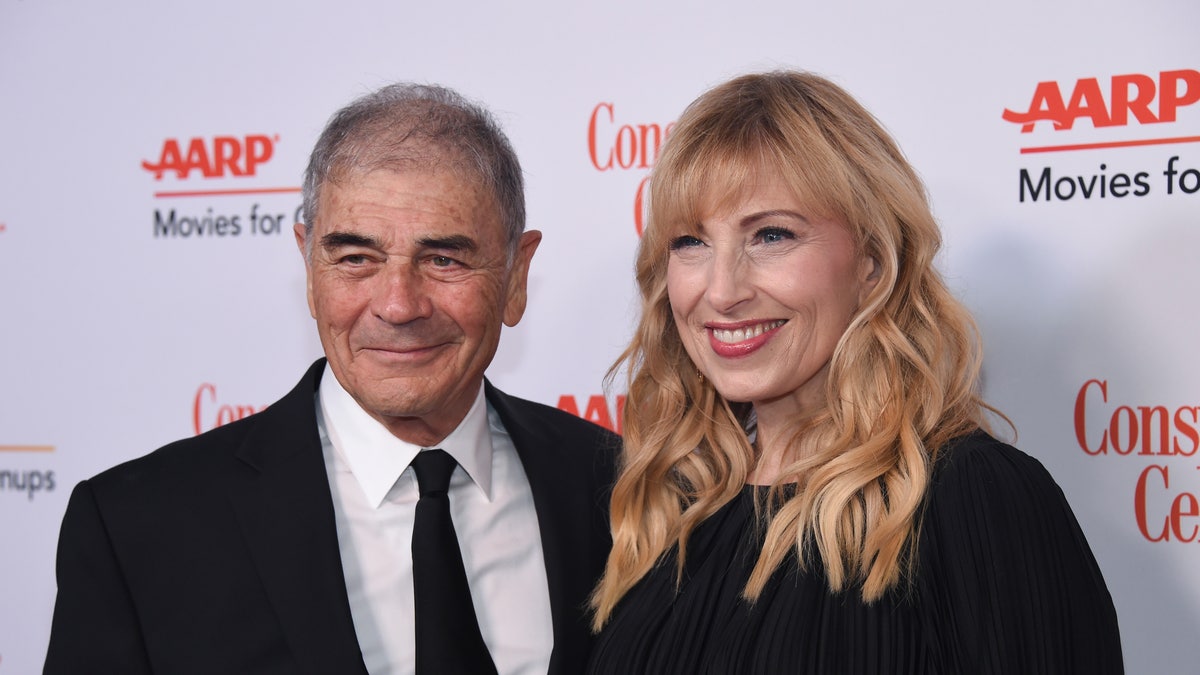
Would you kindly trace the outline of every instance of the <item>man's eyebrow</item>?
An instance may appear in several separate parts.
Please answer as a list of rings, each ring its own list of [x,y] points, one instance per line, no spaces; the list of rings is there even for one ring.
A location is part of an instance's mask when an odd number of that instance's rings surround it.
[[[443,237],[425,237],[418,240],[418,244],[424,248],[457,251],[463,251],[472,252],[477,250],[478,246],[474,239],[465,235],[451,235]]]
[[[349,232],[332,232],[321,237],[321,246],[325,249],[334,249],[344,247],[357,247],[380,248],[380,242],[375,238],[370,236]]]

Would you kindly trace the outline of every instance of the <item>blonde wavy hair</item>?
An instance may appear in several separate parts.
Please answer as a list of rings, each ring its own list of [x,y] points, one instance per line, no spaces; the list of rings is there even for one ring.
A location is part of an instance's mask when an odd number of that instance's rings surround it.
[[[765,542],[743,594],[756,600],[772,574],[793,549],[803,567],[817,554],[833,591],[858,584],[864,602],[872,602],[910,576],[922,505],[939,447],[988,423],[978,387],[981,358],[976,329],[968,312],[950,293],[933,265],[941,237],[927,200],[924,185],[880,123],[843,89],[820,77],[799,71],[740,76],[707,92],[687,108],[672,131],[650,178],[647,226],[637,255],[636,272],[643,312],[631,342],[609,374],[629,371],[621,472],[613,490],[611,516],[614,544],[603,576],[591,599],[596,630],[603,626],[624,594],[674,547],[678,547],[676,575],[682,574],[688,537],[695,527],[739,493],[757,460],[747,432],[754,419],[749,404],[726,401],[698,372],[686,353],[672,315],[666,288],[669,241],[692,230],[714,206],[727,205],[742,197],[760,171],[776,172],[808,207],[848,226],[860,251],[876,260],[878,280],[838,343],[829,365],[824,409],[796,423],[787,459],[766,508],[759,511],[766,527]],[[779,486],[795,482],[796,491],[785,493]]]

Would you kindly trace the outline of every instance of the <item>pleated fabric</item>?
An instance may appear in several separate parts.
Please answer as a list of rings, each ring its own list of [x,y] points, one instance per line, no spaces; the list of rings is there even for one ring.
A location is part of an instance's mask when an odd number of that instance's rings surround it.
[[[873,604],[862,604],[858,589],[831,593],[819,561],[801,573],[793,557],[775,573],[759,600],[751,605],[740,597],[761,546],[762,529],[753,512],[757,488],[750,487],[697,528],[689,542],[684,578],[676,590],[676,559],[673,551],[624,597],[596,642],[588,672],[597,675],[670,675],[782,673],[821,674],[1102,674],[1124,672],[1116,613],[1099,568],[1063,494],[1038,461],[980,431],[945,448],[937,461],[921,527],[915,578]]]

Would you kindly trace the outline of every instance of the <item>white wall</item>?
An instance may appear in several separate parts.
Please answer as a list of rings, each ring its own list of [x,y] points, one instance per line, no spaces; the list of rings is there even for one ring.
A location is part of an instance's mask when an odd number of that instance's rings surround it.
[[[0,447],[0,675],[40,669],[54,596],[53,564],[58,525],[71,485],[109,466],[196,431],[243,407],[259,408],[286,392],[320,350],[303,298],[303,267],[289,232],[298,192],[168,197],[159,193],[298,188],[307,153],[330,113],[353,97],[395,79],[441,82],[487,103],[505,124],[527,171],[530,225],[546,235],[533,268],[529,313],[505,338],[489,376],[512,393],[554,404],[571,395],[582,413],[627,338],[633,318],[634,200],[646,170],[627,145],[619,156],[635,166],[602,170],[622,125],[668,125],[701,90],[737,73],[779,67],[805,68],[829,76],[857,95],[889,126],[927,181],[947,241],[941,267],[979,319],[987,349],[986,396],[1018,423],[1019,446],[1048,465],[1073,504],[1115,596],[1130,673],[1188,673],[1200,659],[1199,512],[1197,307],[1200,245],[1200,3],[1178,1],[953,3],[609,2],[572,10],[566,2],[480,3],[476,10],[443,3],[242,3],[225,0],[177,5],[0,0]],[[1053,82],[1065,100],[1106,118],[1113,110],[1112,78],[1123,76],[1156,89],[1143,114],[1106,127],[1085,116],[1060,131],[1043,120],[1028,134],[1001,114],[1028,110],[1039,82]],[[142,166],[159,162],[167,140],[216,151],[216,136],[238,139],[240,175],[156,175]],[[1085,453],[1075,430],[1080,409],[1086,445],[1097,449],[1115,411],[1120,449],[1128,450],[1128,415],[1162,405],[1184,454],[1160,455],[1157,432],[1127,455]],[[1020,201],[1021,170],[1037,178],[1047,168],[1053,180],[1099,176],[1106,196]],[[154,218],[238,216],[237,236],[157,236]],[[1160,72],[1182,71],[1174,120],[1163,120]],[[1025,148],[1183,138],[1163,144],[1023,153]],[[273,154],[251,168],[244,163],[248,135],[269,139]],[[1113,180],[1141,172],[1148,194],[1113,197]],[[252,214],[283,215],[278,232],[262,233],[249,225]],[[1174,502],[1179,530],[1156,542]],[[595,119],[596,159],[589,154],[589,125]],[[1098,95],[1075,82],[1095,77]]]

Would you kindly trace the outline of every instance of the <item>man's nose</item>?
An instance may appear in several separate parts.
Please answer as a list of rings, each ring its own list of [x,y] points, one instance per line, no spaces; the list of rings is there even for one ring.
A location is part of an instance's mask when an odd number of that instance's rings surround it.
[[[423,277],[418,268],[409,260],[389,261],[384,272],[379,275],[376,280],[378,284],[373,301],[375,315],[385,322],[395,325],[401,325],[417,319],[428,318],[432,313],[432,303],[428,290],[429,281]]]

